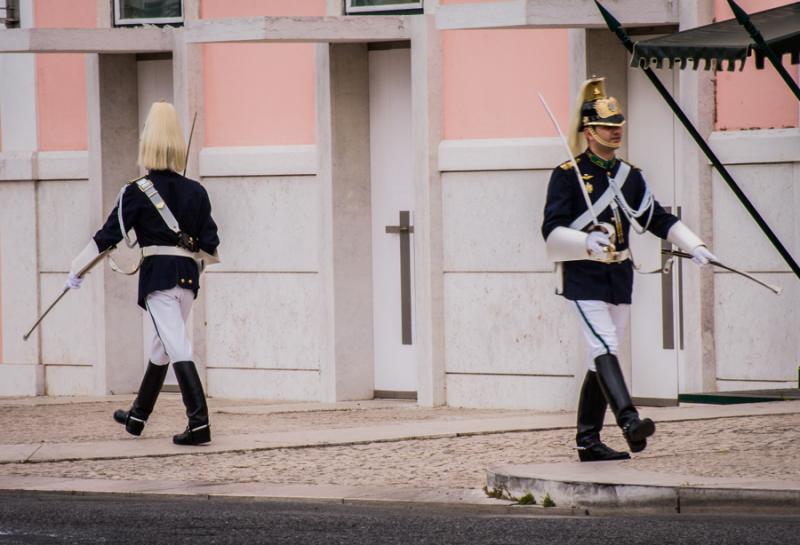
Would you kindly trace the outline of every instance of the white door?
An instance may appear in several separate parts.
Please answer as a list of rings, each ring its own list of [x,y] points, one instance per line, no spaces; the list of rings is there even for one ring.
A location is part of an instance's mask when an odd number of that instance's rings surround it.
[[[157,56],[150,58],[143,56],[137,63],[138,95],[138,126],[140,134],[151,106],[155,102],[163,100],[169,102],[173,102],[173,83],[172,60],[168,58],[161,58]],[[154,330],[150,316],[145,312],[143,316],[143,330],[145,365],[147,364],[150,351],[150,340]],[[171,365],[165,380],[165,385],[177,386],[177,382]],[[189,327],[190,335],[193,328]]]
[[[417,373],[415,360],[413,255],[414,233],[412,157],[410,48],[369,50],[370,141],[374,301],[373,305],[374,349],[374,388],[377,396],[395,395],[408,396],[417,391]]]
[[[666,404],[677,401],[679,389],[679,361],[683,342],[680,281],[680,264],[676,264],[671,275],[655,274],[650,275],[636,274],[634,280],[634,291],[631,317],[632,395],[645,403]],[[677,121],[666,103],[640,69],[628,69],[628,155],[631,162],[643,170],[646,181],[661,205],[677,215],[679,211],[676,206],[675,139]],[[644,271],[654,270],[662,265],[661,249],[670,247],[667,243],[649,233],[638,235],[631,232],[631,246],[635,259]],[[665,86],[673,95],[677,85],[677,70],[654,70]]]

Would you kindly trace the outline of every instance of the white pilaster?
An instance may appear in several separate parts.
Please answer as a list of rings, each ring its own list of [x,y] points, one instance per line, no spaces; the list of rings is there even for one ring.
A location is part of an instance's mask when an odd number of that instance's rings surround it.
[[[685,348],[679,371],[681,391],[712,391],[716,389],[717,366],[714,344],[715,328],[714,292],[715,286],[713,271],[707,266],[696,273],[685,268],[683,292],[685,339]],[[676,122],[676,176],[678,181],[676,189],[676,201],[682,204],[682,219],[713,249],[714,243],[711,169],[703,153],[681,124]],[[705,71],[680,70],[677,101],[703,137],[707,140],[712,131],[715,105],[712,75]],[[679,3],[680,30],[698,27],[713,22],[713,4],[702,0],[684,0]]]
[[[438,155],[442,132],[441,118],[442,104],[442,59],[441,34],[436,30],[434,14],[412,17],[411,63],[412,81],[412,125],[414,146],[415,210],[415,238],[414,249],[418,375],[418,404],[425,406],[435,406],[446,403],[444,310],[442,186]]]

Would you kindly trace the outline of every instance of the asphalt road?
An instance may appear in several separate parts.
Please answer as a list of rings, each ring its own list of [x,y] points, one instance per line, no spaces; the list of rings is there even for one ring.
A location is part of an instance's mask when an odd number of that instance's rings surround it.
[[[610,545],[657,544],[706,545],[713,544],[760,545],[796,543],[800,532],[800,517],[754,516],[582,517],[561,517],[531,514],[510,515],[454,508],[425,506],[409,507],[180,498],[176,499],[24,493],[0,493],[0,545],[97,544],[177,545],[230,544],[364,545],[368,544],[563,545],[575,544]]]

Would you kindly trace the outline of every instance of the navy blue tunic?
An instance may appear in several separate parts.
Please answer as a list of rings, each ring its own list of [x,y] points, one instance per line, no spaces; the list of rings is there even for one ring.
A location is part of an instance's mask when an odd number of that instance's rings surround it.
[[[207,192],[200,183],[168,170],[156,171],[149,171],[148,176],[178,222],[181,230],[198,240],[200,249],[213,255],[219,243],[216,224],[211,216],[211,207]],[[138,303],[143,309],[146,296],[153,291],[169,289],[178,286],[193,290],[195,298],[199,289],[199,271],[195,261],[187,257],[157,255],[146,257],[141,266],[139,278]],[[123,222],[127,230],[133,228],[140,246],[178,246],[178,237],[166,224],[151,201],[135,184],[131,183],[127,187],[122,199]],[[93,237],[100,252],[120,242],[122,238],[118,220],[118,206],[115,206],[104,225]]]
[[[613,304],[630,304],[633,285],[633,269],[631,260],[610,264],[589,260],[563,262],[563,296],[570,300],[598,300]],[[549,182],[541,232],[545,240],[556,227],[567,227],[588,209],[570,162],[554,169]],[[608,175],[615,176],[622,162],[618,159],[610,172],[592,162],[585,151],[576,158],[586,184],[592,185],[590,196],[593,203],[609,188]],[[621,191],[631,208],[638,209],[645,195],[646,183],[639,169],[633,166]],[[669,213],[656,200],[648,231],[665,240],[670,228],[678,221],[677,217]],[[616,244],[617,251],[628,249],[630,223],[621,210],[623,241]],[[598,217],[599,221],[614,224],[612,210],[608,206]],[[640,224],[646,223],[646,214],[640,218]]]

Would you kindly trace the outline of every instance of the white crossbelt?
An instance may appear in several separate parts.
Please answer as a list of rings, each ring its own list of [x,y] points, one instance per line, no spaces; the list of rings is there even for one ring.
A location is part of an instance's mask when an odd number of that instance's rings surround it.
[[[593,203],[592,208],[594,214],[588,209],[568,226],[573,229],[582,230],[592,222],[593,217],[597,217],[609,206],[615,195],[614,185],[620,190],[625,183],[631,170],[630,166],[622,161],[615,177],[609,177],[609,185],[605,192]]]

